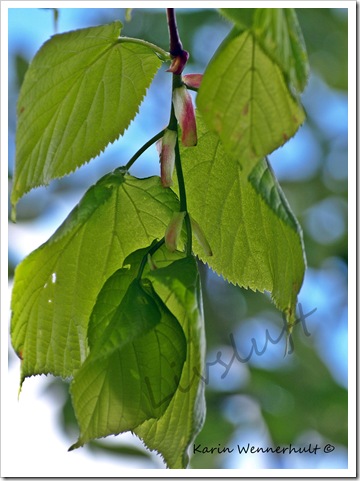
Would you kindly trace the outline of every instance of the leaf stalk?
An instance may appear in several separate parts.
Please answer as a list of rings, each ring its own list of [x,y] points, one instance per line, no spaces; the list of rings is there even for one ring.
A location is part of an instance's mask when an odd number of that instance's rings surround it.
[[[125,166],[124,168],[127,172],[128,171],[139,157],[153,144],[158,140],[163,137],[165,130],[165,129],[158,133],[146,142],[131,158]]]
[[[154,51],[159,57],[162,61],[168,61],[172,59],[171,54],[160,47],[150,42],[146,41],[142,39],[135,38],[123,36],[122,36],[118,38],[118,43],[133,43],[142,45],[147,47]]]
[[[165,238],[163,237],[162,239],[155,244],[151,246],[146,254],[143,258],[140,265],[137,276],[137,279],[140,280],[142,276],[145,267],[148,261],[148,255],[152,256],[158,249],[160,249],[165,242]]]

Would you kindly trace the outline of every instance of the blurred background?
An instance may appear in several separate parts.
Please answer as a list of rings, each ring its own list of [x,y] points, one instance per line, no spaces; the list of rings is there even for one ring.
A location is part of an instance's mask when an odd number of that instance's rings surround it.
[[[284,321],[267,296],[235,287],[201,265],[209,372],[206,389],[207,415],[205,426],[194,443],[209,447],[245,445],[266,446],[324,446],[329,443],[336,447],[332,453],[302,454],[194,454],[191,468],[347,468],[348,419],[347,414],[347,175],[348,116],[347,87],[348,58],[347,53],[348,9],[296,9],[309,54],[311,77],[302,98],[308,120],[294,138],[269,157],[288,200],[303,229],[308,267],[299,299],[304,319],[294,330],[292,353],[284,357],[285,337],[281,335]],[[128,433],[92,443],[82,449],[67,454],[67,449],[76,439],[78,433],[68,394],[68,383],[47,376],[27,379],[18,403],[19,361],[10,347],[9,364],[11,380],[9,417],[13,428],[14,461],[18,475],[56,476],[71,475],[115,476],[125,468],[164,468],[161,458],[145,450],[137,438]],[[29,193],[19,202],[17,224],[9,223],[9,290],[17,263],[47,239],[65,218],[84,193],[101,175],[127,162],[139,147],[168,123],[171,77],[164,66],[156,77],[136,119],[123,137],[108,147],[104,153],[71,175]],[[144,38],[168,50],[168,34],[164,9],[133,9],[131,21],[125,21],[125,9],[35,9],[9,8],[9,193],[14,166],[17,95],[28,65],[37,50],[54,33],[106,23],[119,19],[124,23],[123,35]],[[185,73],[202,73],[211,57],[232,26],[214,9],[177,9],[178,25],[184,47],[192,54]],[[133,166],[131,174],[141,177],[159,174],[158,154],[153,146]],[[224,362],[231,362],[235,342],[237,353],[248,362],[234,362],[228,371],[216,361],[219,351]],[[270,343],[269,335],[280,342]],[[23,463],[16,461],[20,451]]]

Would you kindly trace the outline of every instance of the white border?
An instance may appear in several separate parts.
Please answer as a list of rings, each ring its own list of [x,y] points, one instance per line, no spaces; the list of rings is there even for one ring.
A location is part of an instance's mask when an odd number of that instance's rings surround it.
[[[349,460],[348,469],[297,469],[273,470],[269,469],[248,471],[240,470],[209,470],[205,469],[195,470],[122,470],[124,477],[207,477],[262,477],[356,477],[356,363],[356,212],[356,71],[356,1],[295,1],[291,2],[275,1],[271,3],[271,8],[284,7],[284,2],[295,8],[348,8],[349,28],[348,52],[349,58],[349,112],[348,116],[349,135],[349,240],[348,244],[349,262],[349,304],[349,356],[348,360],[349,372]],[[7,386],[8,366],[7,356],[8,344],[8,312],[3,307],[9,305],[7,272],[8,260],[8,227],[7,222],[8,200],[7,172],[8,146],[8,88],[7,83],[8,75],[8,43],[7,39],[8,27],[8,8],[43,8],[46,3],[46,8],[129,8],[163,8],[170,2],[156,1],[119,2],[77,1],[1,1],[1,144],[1,186],[0,191],[1,213],[0,219],[1,235],[1,270],[0,270],[2,318],[1,343],[1,421],[2,476],[14,476],[11,466],[7,466],[4,451],[7,438],[6,434],[11,427],[11,419],[6,419],[5,393]],[[220,1],[205,1],[173,1],[170,6],[178,8],[218,8]],[[234,2],[235,1],[221,1],[221,7],[235,8],[239,5],[243,7],[269,7],[269,1]],[[84,473],[84,477],[92,477],[91,473]],[[21,453],[17,454],[21,464]],[[41,458],[41,452],[39,452],[39,463]],[[15,445],[10,449],[16,449]]]
[[[356,230],[357,210],[357,187],[356,183],[357,177],[356,126],[357,85],[356,58],[356,25],[357,7],[356,2],[343,2],[349,3],[348,8],[348,124],[348,471],[352,476],[356,477],[356,459],[357,449],[356,442],[357,438],[356,433],[356,401],[357,397],[356,388],[356,369],[357,351],[356,353],[357,325],[357,318],[356,305],[357,295],[356,272],[357,250],[357,234]]]

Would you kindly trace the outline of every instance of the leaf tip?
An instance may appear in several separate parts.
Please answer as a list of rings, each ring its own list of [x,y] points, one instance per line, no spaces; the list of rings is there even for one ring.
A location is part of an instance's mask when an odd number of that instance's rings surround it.
[[[77,442],[72,445],[68,448],[68,452],[70,452],[78,448],[83,446],[83,442],[82,444],[80,440],[77,441]]]
[[[169,224],[166,230],[165,235],[165,244],[167,248],[170,252],[175,252],[177,249],[177,247],[180,236],[183,223],[186,212],[182,211],[180,212],[174,212]]]
[[[190,216],[191,225],[195,236],[198,241],[202,247],[205,255],[210,257],[213,256],[213,252],[209,243],[206,237],[199,224]]]
[[[10,220],[14,223],[16,223],[16,203],[12,202],[11,203],[11,207]]]

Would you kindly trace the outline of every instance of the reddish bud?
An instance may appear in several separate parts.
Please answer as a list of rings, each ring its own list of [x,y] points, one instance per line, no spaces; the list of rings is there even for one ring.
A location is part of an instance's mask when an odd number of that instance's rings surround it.
[[[202,247],[206,256],[212,256],[213,254],[210,246],[209,243],[206,238],[204,233],[197,222],[192,218],[190,216],[191,225],[194,235],[199,243]]]
[[[161,154],[162,146],[162,138],[160,138],[157,142],[156,140],[155,146],[157,151],[160,157]]]
[[[160,144],[157,145],[157,149],[160,150],[160,158],[161,180],[163,187],[170,187],[172,184],[172,177],[174,169],[175,163],[175,147],[177,136],[177,132],[167,129],[166,128],[161,144],[161,151],[160,148]]]
[[[189,54],[186,50],[182,50],[179,55],[173,57],[172,62],[169,69],[166,71],[177,75],[181,75],[181,74],[184,69],[187,62],[189,58]]]
[[[196,127],[195,114],[193,105],[191,97],[188,91],[185,86],[174,89],[173,94],[173,102],[175,114],[178,121],[180,125],[182,132],[182,142],[184,146],[189,147],[197,145],[197,134]]]
[[[165,244],[167,248],[170,252],[174,252],[177,248],[177,246],[180,236],[182,228],[183,222],[186,212],[174,212],[173,216],[166,230],[165,235]]]
[[[187,87],[199,89],[203,76],[203,74],[187,74],[181,77],[183,82]]]

